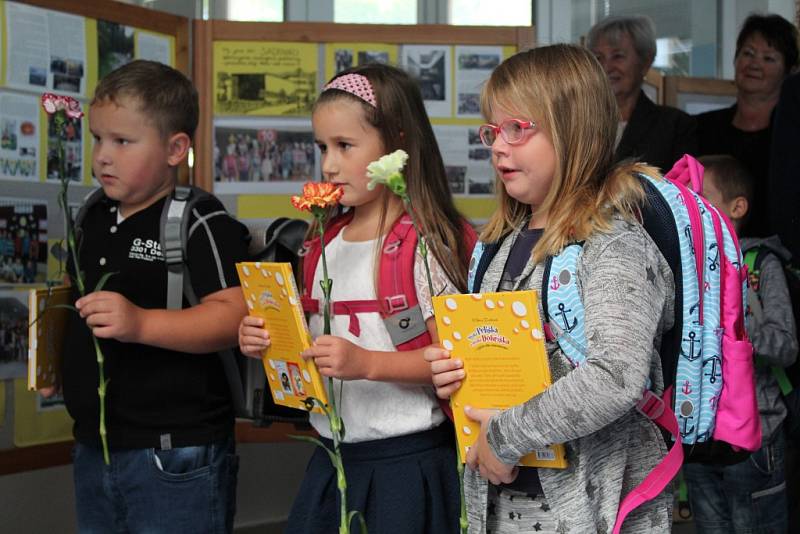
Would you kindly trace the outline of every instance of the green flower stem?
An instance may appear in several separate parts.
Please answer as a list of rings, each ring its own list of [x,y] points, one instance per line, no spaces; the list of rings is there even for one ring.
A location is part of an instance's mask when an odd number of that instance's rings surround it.
[[[424,237],[421,232],[416,220],[409,196],[404,193],[400,195],[402,199],[407,212],[411,218],[414,227],[418,236],[418,247],[423,258],[427,279],[431,299],[435,295],[428,259],[428,249]],[[464,465],[461,459],[461,452],[460,448],[456,443],[457,463],[457,473],[459,482],[460,498],[460,520],[459,518],[460,532],[463,534],[467,533],[468,523],[465,501],[463,476],[464,470]]]
[[[105,378],[104,373],[104,356],[98,342],[97,338],[93,335],[93,340],[99,372],[99,380],[98,393],[100,404],[100,412],[99,431],[103,448],[104,461],[106,465],[110,465],[110,460],[107,442],[107,433],[105,423],[105,405],[106,389],[108,382]]]
[[[463,480],[464,470],[464,464],[462,461],[460,448],[456,442],[457,464],[457,475],[459,480],[460,498],[460,515],[459,522],[461,534],[467,534],[468,524],[464,492],[464,484]]]
[[[346,493],[347,485],[340,447],[342,430],[342,421],[338,414],[333,378],[328,376],[327,387],[330,406],[330,411],[325,410],[329,422],[334,448],[332,462],[337,474],[337,485],[340,495],[340,519],[339,534],[349,534],[349,517],[347,511]],[[324,328],[323,332],[326,336],[331,334],[331,294],[333,281],[329,277],[325,249],[323,221],[325,217],[325,211],[321,208],[312,208],[314,216],[317,220],[317,225],[319,230],[323,278],[320,283],[323,291],[323,312]]]
[[[65,228],[68,252],[71,256],[75,272],[74,281],[81,296],[86,296],[86,289],[83,274],[80,268],[79,257],[75,236],[74,222],[70,214],[68,199],[69,178],[66,174],[66,160],[62,137],[63,130],[66,124],[65,111],[59,110],[54,115],[53,119],[56,132],[56,147],[61,187],[59,197],[59,203],[64,215]],[[105,404],[106,390],[108,382],[105,378],[104,369],[104,356],[97,339],[92,332],[92,339],[95,350],[99,376],[98,389],[99,407],[100,411],[99,420],[99,431],[105,464],[110,466],[110,459],[105,421]]]

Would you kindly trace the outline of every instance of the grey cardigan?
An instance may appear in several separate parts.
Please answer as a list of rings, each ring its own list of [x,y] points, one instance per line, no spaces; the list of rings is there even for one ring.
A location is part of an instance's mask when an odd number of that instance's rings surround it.
[[[658,393],[664,389],[658,350],[661,334],[673,321],[674,287],[671,271],[655,245],[640,225],[616,218],[611,232],[592,236],[586,241],[577,266],[577,278],[584,307],[588,345],[587,361],[574,371],[556,343],[548,343],[547,348],[554,384],[543,393],[492,418],[488,434],[489,444],[498,458],[513,465],[526,453],[552,443],[566,443],[568,469],[539,469],[543,490],[561,533],[604,533],[612,531],[620,501],[647,475],[666,453],[665,441],[656,425],[636,410],[635,405],[650,378],[653,390]],[[624,524],[623,533],[653,533],[671,532],[672,490],[666,490],[655,499],[632,512]],[[465,472],[465,489],[471,534],[485,533],[488,485],[477,473],[467,468]],[[512,245],[518,232],[506,238],[484,275],[480,291],[495,291]],[[529,261],[515,289],[540,289],[544,266]]]

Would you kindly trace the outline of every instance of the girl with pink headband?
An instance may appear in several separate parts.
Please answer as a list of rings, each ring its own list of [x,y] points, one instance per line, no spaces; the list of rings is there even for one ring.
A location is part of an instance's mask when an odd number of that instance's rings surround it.
[[[370,534],[458,533],[460,504],[452,426],[438,404],[429,367],[421,355],[425,347],[437,341],[430,295],[421,256],[411,248],[413,291],[419,304],[418,325],[421,331],[414,349],[397,349],[395,333],[377,310],[354,313],[359,326],[354,331],[349,314],[336,315],[336,301],[377,302],[378,289],[386,286],[377,269],[398,232],[409,227],[402,200],[382,185],[368,189],[367,164],[401,148],[409,155],[403,172],[419,227],[430,249],[429,259],[434,289],[437,294],[463,292],[474,233],[454,207],[444,166],[417,84],[401,69],[379,64],[345,70],[325,85],[311,115],[315,138],[321,153],[323,179],[342,188],[343,196],[326,223],[327,234],[341,229],[324,241],[334,305],[331,336],[323,336],[322,314],[310,313],[309,326],[316,343],[305,355],[313,358],[321,374],[336,378],[335,392],[343,385],[339,409],[346,428],[342,449],[347,480],[347,508],[363,512]],[[339,506],[336,473],[325,450],[316,448],[289,517],[287,534],[327,534],[338,531]],[[259,356],[268,343],[268,334],[254,318],[247,318],[240,329],[240,346],[247,355]],[[321,299],[321,262],[305,261],[305,280],[312,276],[311,299]],[[311,423],[324,441],[331,437],[327,418],[311,413]],[[314,226],[308,233],[309,242],[319,234]]]

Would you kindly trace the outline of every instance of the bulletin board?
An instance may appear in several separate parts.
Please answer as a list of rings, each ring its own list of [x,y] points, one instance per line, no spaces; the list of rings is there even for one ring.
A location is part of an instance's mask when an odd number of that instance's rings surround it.
[[[38,394],[26,391],[28,291],[61,276],[54,254],[64,236],[63,216],[56,200],[60,185],[52,150],[56,137],[40,104],[41,93],[50,92],[71,96],[86,110],[99,77],[132,59],[151,59],[166,63],[189,74],[189,19],[108,0],[34,0],[18,1],[0,0],[0,174],[0,318],[3,325],[0,347],[0,475],[70,462],[71,421],[60,399],[43,400]],[[91,175],[91,138],[86,116],[71,123],[63,140],[67,157],[67,173],[71,180],[69,202],[73,210],[96,185]],[[182,171],[182,180],[188,183],[188,167]]]
[[[485,220],[495,208],[494,175],[490,162],[490,150],[481,144],[476,131],[482,121],[479,106],[481,85],[504,58],[535,45],[534,27],[464,27],[445,25],[404,26],[318,23],[264,23],[198,20],[193,22],[194,80],[200,94],[201,118],[196,138],[194,183],[220,196],[240,219],[258,219],[300,215],[289,203],[289,195],[299,193],[303,182],[320,179],[319,156],[311,131],[310,111],[324,83],[342,69],[368,62],[382,62],[400,66],[418,80],[442,155],[458,208],[475,223]]]
[[[677,76],[664,76],[664,104],[678,108],[692,115],[731,106],[736,101],[736,90],[733,80],[728,80],[705,78],[696,78]]]

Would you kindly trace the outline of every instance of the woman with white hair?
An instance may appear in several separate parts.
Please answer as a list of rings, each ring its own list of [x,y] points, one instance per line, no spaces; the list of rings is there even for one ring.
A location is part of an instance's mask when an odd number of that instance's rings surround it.
[[[652,21],[646,16],[618,16],[604,19],[593,26],[588,35],[587,45],[603,67],[617,102],[620,118],[617,132],[615,161],[631,158],[651,164],[666,172],[686,153],[695,154],[697,149],[696,122],[692,117],[680,110],[653,103],[642,90],[645,75],[651,66],[656,55],[655,29]]]

